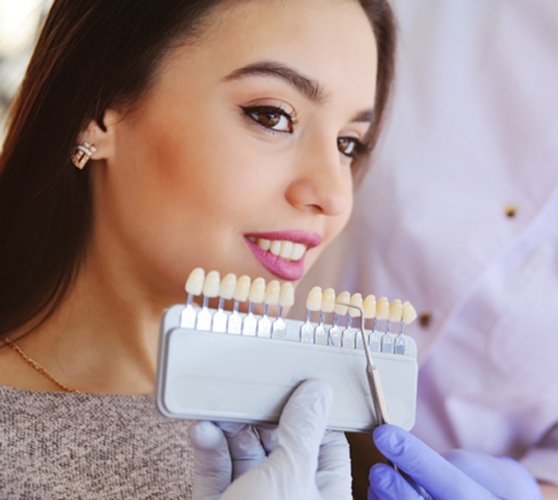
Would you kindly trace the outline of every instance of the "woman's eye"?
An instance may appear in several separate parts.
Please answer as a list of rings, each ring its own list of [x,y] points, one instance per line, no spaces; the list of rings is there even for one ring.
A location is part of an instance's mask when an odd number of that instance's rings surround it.
[[[357,139],[353,137],[339,137],[337,140],[338,150],[344,155],[350,158],[354,159],[366,149],[363,143]]]
[[[273,106],[255,106],[251,107],[240,107],[247,116],[259,125],[267,129],[278,132],[287,133],[293,133],[295,120],[293,116],[281,108]]]

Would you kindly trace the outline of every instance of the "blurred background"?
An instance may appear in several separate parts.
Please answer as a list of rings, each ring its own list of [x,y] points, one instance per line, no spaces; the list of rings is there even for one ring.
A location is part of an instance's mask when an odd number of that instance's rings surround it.
[[[3,142],[8,107],[16,92],[23,75],[37,36],[38,31],[53,0],[0,0],[0,143]]]

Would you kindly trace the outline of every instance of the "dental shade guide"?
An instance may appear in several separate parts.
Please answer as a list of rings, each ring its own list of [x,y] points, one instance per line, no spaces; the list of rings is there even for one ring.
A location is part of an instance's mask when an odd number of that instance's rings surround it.
[[[390,305],[388,299],[384,296],[377,301],[376,316],[376,321],[383,321],[385,325],[385,329],[382,335],[381,340],[381,352],[388,353],[393,352],[393,339],[388,335],[389,323]]]
[[[247,300],[250,288],[251,281],[250,277],[246,275],[242,275],[237,279],[233,296],[234,301],[233,305],[233,309],[227,321],[227,332],[233,334],[242,334],[242,317],[239,313],[239,304]]]
[[[272,324],[272,338],[279,340],[284,339],[286,335],[286,325],[283,319],[283,314],[284,308],[290,308],[294,303],[294,288],[291,282],[286,282],[281,285],[280,291],[278,312],[277,317]]]
[[[325,315],[333,314],[335,306],[335,292],[333,288],[328,288],[323,291],[321,304],[320,317],[320,324],[316,327],[315,336],[317,345],[329,345],[330,341],[329,334],[330,330],[325,324]]]
[[[204,282],[205,272],[202,268],[195,268],[191,273],[185,285],[185,289],[187,293],[187,301],[186,306],[181,315],[181,327],[186,328],[192,328],[196,325],[197,312],[193,302],[194,297],[200,295],[202,291]]]
[[[363,308],[364,320],[371,320],[371,325],[370,332],[368,335],[368,340],[369,346],[372,352],[381,352],[381,334],[375,330],[376,322],[376,310],[377,304],[375,295],[371,294],[366,296],[363,302]]]
[[[157,403],[162,413],[169,417],[237,421],[255,423],[276,422],[278,411],[298,381],[308,378],[320,378],[332,385],[337,398],[328,427],[339,430],[370,430],[376,423],[374,413],[369,404],[370,394],[365,398],[357,395],[366,393],[366,378],[362,379],[362,350],[371,351],[385,385],[386,399],[395,423],[409,430],[414,423],[417,378],[416,343],[402,331],[417,318],[416,312],[410,302],[397,299],[390,302],[385,296],[376,301],[375,296],[343,291],[338,296],[332,288],[313,287],[306,299],[307,313],[305,321],[283,318],[284,311],[295,303],[293,283],[273,280],[266,284],[263,278],[252,279],[245,275],[238,278],[230,273],[220,279],[218,272],[196,268],[186,281],[187,303],[169,307],[162,318],[157,387]],[[390,324],[399,326],[397,333],[390,332]],[[194,305],[194,299],[201,300],[201,307]],[[232,311],[224,307],[232,301]],[[353,323],[360,316],[360,327]]]
[[[359,317],[359,311],[361,310],[363,301],[361,293],[355,293],[351,295],[348,310],[348,317],[349,317],[346,329],[343,332],[343,347],[351,349],[357,348],[358,329],[354,327],[354,320]]]
[[[417,318],[417,314],[415,309],[409,301],[405,301],[402,305],[402,310],[401,317],[400,328],[395,340],[395,346],[394,350],[395,354],[404,354],[406,349],[406,343],[405,338],[403,334],[404,326],[410,324]]]
[[[315,344],[315,328],[312,322],[312,317],[314,312],[319,312],[321,308],[322,296],[322,291],[320,287],[316,286],[309,291],[306,303],[306,310],[307,310],[305,323],[300,327],[300,342]]]
[[[217,310],[213,316],[212,331],[220,333],[225,333],[227,330],[227,326],[228,314],[225,312],[224,307],[225,301],[233,298],[236,285],[236,275],[232,273],[229,273],[223,277],[219,287],[219,301]]]
[[[350,302],[350,293],[347,291],[342,291],[336,298],[334,310],[333,324],[329,331],[329,335],[330,345],[337,347],[342,347],[342,339],[343,329],[340,325],[342,319],[347,315],[348,309],[344,304]]]
[[[220,274],[216,271],[210,271],[205,277],[203,288],[203,301],[201,310],[197,312],[196,327],[197,330],[208,331],[212,330],[212,312],[209,308],[209,299],[215,298],[219,295],[220,279]]]
[[[272,280],[266,285],[264,297],[263,301],[264,305],[263,313],[257,324],[257,337],[271,337],[272,322],[268,315],[270,306],[275,306],[279,304],[280,290],[280,283],[276,280]]]
[[[264,279],[260,277],[255,279],[251,284],[248,297],[249,305],[248,313],[244,318],[242,324],[242,335],[255,336],[257,331],[257,320],[254,314],[254,306],[263,303],[265,294],[265,289],[266,285]]]

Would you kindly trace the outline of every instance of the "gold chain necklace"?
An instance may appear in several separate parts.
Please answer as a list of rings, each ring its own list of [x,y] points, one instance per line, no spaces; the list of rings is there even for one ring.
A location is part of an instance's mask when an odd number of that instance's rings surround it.
[[[7,337],[3,337],[2,340],[13,350],[30,366],[35,370],[48,379],[61,389],[62,391],[70,393],[79,393],[79,391],[75,389],[69,387],[62,383],[57,379],[45,368],[36,361],[29,356],[13,341]]]

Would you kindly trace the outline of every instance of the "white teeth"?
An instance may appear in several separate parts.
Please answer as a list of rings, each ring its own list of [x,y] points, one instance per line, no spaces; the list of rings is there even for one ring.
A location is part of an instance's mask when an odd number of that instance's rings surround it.
[[[293,248],[291,255],[291,259],[297,261],[295,260],[300,260],[304,255],[306,251],[306,249],[305,245],[298,243],[294,243]]]
[[[220,280],[220,276],[218,271],[210,271],[205,277],[203,288],[203,294],[205,297],[212,298],[219,296]]]
[[[185,288],[188,294],[196,295],[200,295],[202,291],[205,277],[205,273],[204,269],[200,268],[195,268],[190,274],[186,283]]]
[[[322,304],[322,289],[318,286],[314,286],[310,291],[307,298],[306,307],[309,311],[320,311]]]
[[[291,258],[291,256],[293,249],[293,243],[289,241],[285,241],[281,243],[280,255],[282,258],[289,259]]]
[[[271,252],[272,254],[280,257],[286,260],[297,261],[301,259],[307,251],[307,247],[303,244],[299,243],[293,243],[292,241],[284,240],[271,240],[263,238],[248,237],[248,240],[256,244],[262,250]]]
[[[258,247],[267,252],[270,249],[271,245],[271,241],[267,239],[261,239],[257,240]]]
[[[284,282],[281,286],[280,292],[279,305],[283,307],[291,307],[294,303],[294,288],[292,283],[288,282]]]
[[[273,254],[278,256],[280,254],[282,243],[281,245],[281,241],[277,240],[276,240],[271,243],[270,252]]]
[[[280,286],[281,288],[280,282],[276,280],[271,280],[267,285],[265,291],[264,303],[268,305],[275,305],[279,304],[280,294]]]
[[[334,310],[336,314],[343,316],[347,314],[348,306],[340,304],[346,304],[350,303],[350,299],[351,297],[349,291],[343,291],[337,296],[336,301],[335,308]]]
[[[360,293],[356,293],[351,296],[350,303],[350,305],[357,307],[362,310],[363,304],[363,299],[361,294]],[[360,314],[359,310],[352,308],[348,308],[348,313],[350,317],[358,317],[361,315]]]

